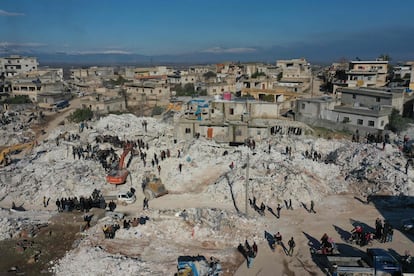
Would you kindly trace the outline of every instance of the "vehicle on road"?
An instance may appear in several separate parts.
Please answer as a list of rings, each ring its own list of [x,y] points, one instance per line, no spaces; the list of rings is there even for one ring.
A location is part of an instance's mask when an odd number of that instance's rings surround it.
[[[409,232],[414,233],[414,218],[407,218],[409,219],[405,219],[401,220],[401,230],[405,232]]]
[[[59,101],[54,104],[54,108],[55,110],[59,110],[65,108],[69,106],[69,101],[67,100],[63,100]]]
[[[375,275],[385,275],[398,276],[402,274],[402,266],[387,250],[379,248],[368,248],[366,252],[368,257],[367,260],[369,264],[373,267],[375,271]]]
[[[122,203],[127,204],[133,204],[136,200],[136,195],[131,191],[127,191],[125,192],[119,192],[118,194],[114,195],[105,195],[103,196],[106,201],[115,200],[122,204]]]

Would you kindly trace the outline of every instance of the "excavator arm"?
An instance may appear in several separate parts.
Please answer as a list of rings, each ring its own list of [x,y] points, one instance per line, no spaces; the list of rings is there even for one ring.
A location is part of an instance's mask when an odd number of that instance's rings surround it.
[[[132,149],[133,148],[132,144],[127,144],[125,147],[125,148],[121,156],[119,164],[119,170],[122,170],[124,167],[124,162],[125,158]]]
[[[4,165],[5,161],[7,155],[15,151],[22,150],[28,148],[32,149],[35,144],[35,142],[28,142],[30,143],[17,144],[10,146],[4,149],[0,152],[0,164]]]

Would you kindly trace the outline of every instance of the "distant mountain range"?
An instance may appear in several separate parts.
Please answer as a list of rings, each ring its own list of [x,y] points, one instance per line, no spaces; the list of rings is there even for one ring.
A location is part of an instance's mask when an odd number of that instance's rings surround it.
[[[38,57],[39,65],[64,63],[78,65],[92,64],[99,65],[140,65],[144,64],[148,65],[171,64],[207,64],[218,63],[228,61],[239,62],[264,62],[275,63],[276,59],[261,60],[253,53],[232,54],[224,53],[204,53],[194,53],[178,55],[168,55],[148,56],[136,54],[86,54],[42,53],[31,53],[26,55]]]

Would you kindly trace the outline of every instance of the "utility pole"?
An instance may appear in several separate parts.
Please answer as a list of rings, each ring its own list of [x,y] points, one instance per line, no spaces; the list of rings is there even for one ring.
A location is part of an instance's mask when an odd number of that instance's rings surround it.
[[[249,180],[249,152],[247,155],[246,172],[246,184],[245,203],[245,207],[246,217],[248,217],[248,196]]]

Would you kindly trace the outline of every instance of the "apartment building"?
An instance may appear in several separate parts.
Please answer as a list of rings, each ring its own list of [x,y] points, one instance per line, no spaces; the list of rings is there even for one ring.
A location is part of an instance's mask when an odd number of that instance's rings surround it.
[[[12,56],[0,58],[0,73],[5,73],[3,74],[7,77],[11,77],[24,73],[37,70],[39,64],[38,63],[36,58],[34,57],[24,57],[17,55],[10,55]]]
[[[94,67],[86,68],[81,68],[71,69],[70,72],[70,78],[76,80],[94,77],[109,77],[114,75],[114,68],[112,67],[100,67],[92,66]]]
[[[351,61],[349,67],[349,71],[346,72],[347,76],[347,83],[348,87],[380,87],[385,86],[387,81],[388,67],[388,61],[377,60],[375,61]]]
[[[38,95],[46,93],[65,93],[65,88],[63,82],[43,82],[39,79],[35,80],[29,79],[16,79],[12,81],[12,96],[23,95],[27,95],[32,102],[38,102]]]
[[[141,82],[135,81],[137,82],[129,83],[125,84],[124,87],[126,90],[128,97],[128,104],[131,106],[136,106],[142,104],[145,102],[152,101],[160,103],[164,103],[168,102],[168,101],[171,96],[170,90],[170,86],[164,82],[142,81]]]
[[[285,82],[299,82],[297,81],[304,82],[310,82],[311,78],[311,71],[310,64],[306,61],[307,60],[302,58],[300,59],[283,60],[279,60],[276,62],[276,66],[281,69],[282,74],[282,78],[281,80]]]
[[[297,101],[296,108],[296,118],[301,121],[309,123],[312,121],[314,124],[326,127],[333,127],[341,129],[360,129],[366,132],[380,130],[384,130],[389,121],[389,116],[394,108],[398,110],[402,113],[404,104],[404,94],[402,90],[397,90],[374,88],[353,87],[355,88],[344,87],[338,89],[342,96],[339,102],[330,97],[326,97],[315,99],[301,99]],[[327,122],[331,122],[331,124],[325,125],[324,119]]]

